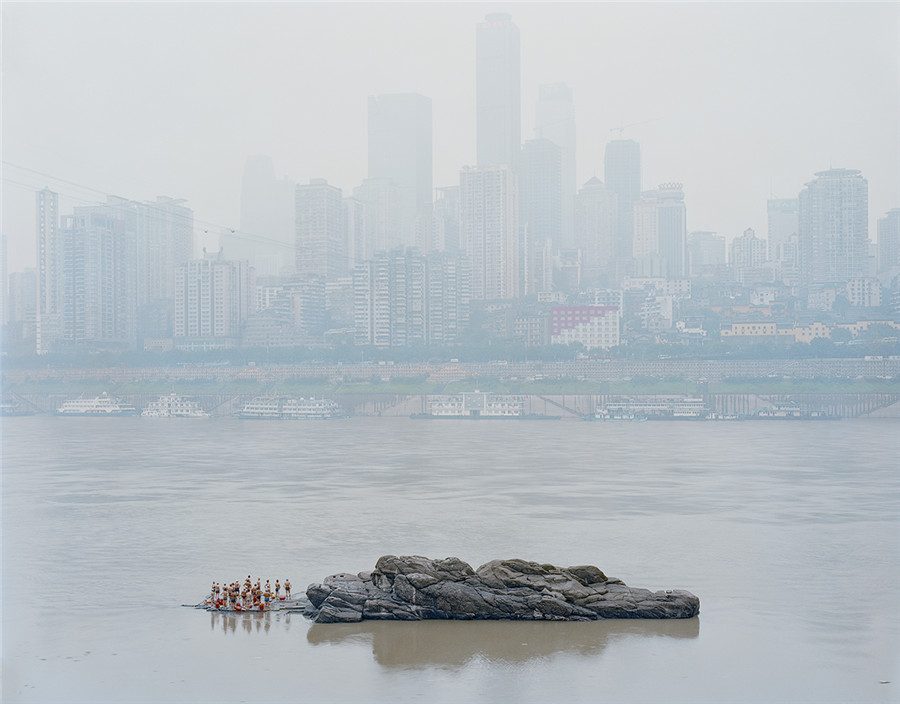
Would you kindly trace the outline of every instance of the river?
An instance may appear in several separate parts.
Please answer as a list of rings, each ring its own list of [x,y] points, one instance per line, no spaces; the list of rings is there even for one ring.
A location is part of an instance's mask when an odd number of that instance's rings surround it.
[[[900,428],[896,419],[751,423],[591,423],[532,421],[434,421],[393,418],[266,422],[231,419],[67,418],[38,416],[3,419],[3,702],[597,702],[896,702],[900,697]],[[684,621],[614,621],[586,623],[432,622],[313,625],[297,613],[227,616],[180,607],[201,600],[213,581],[289,578],[297,591],[333,572],[370,570],[382,554],[456,555],[476,567],[490,559],[515,557],[560,565],[593,564],[634,587],[687,589],[701,597],[700,617]]]

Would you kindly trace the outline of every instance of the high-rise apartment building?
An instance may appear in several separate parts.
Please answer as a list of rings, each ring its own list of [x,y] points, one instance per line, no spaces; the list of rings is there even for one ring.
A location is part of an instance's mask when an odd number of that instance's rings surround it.
[[[422,253],[416,249],[398,248],[390,252],[379,252],[371,260],[356,267],[353,272],[355,339],[356,345],[372,345],[380,347],[397,347],[454,343],[468,325],[471,277],[467,258],[460,253],[436,252]]]
[[[623,259],[634,257],[632,248],[634,236],[634,204],[641,199],[641,158],[640,145],[632,139],[620,140],[610,141],[606,146],[604,160],[604,178],[607,188],[617,195],[618,211],[617,216],[616,257]]]
[[[226,260],[222,251],[210,253],[204,252],[202,258],[189,260],[176,268],[176,287],[174,333],[175,348],[189,350],[201,350],[235,348],[240,344],[242,325],[256,308],[256,288],[254,272],[246,260]]]
[[[457,251],[460,247],[459,220],[459,185],[455,186],[443,187],[437,189],[438,196],[434,203],[430,233],[431,241],[428,251]]]
[[[803,282],[809,284],[843,283],[855,278],[866,278],[868,270],[868,183],[859,170],[847,169],[832,169],[816,173],[816,178],[807,184],[799,196],[799,228]]]
[[[536,109],[535,132],[538,139],[549,139],[561,149],[561,223],[560,240],[555,244],[559,247],[569,249],[577,246],[574,241],[575,225],[576,169],[576,144],[575,113],[572,89],[564,83],[539,85],[539,94]]]
[[[46,354],[61,334],[61,319],[60,312],[62,276],[62,250],[59,229],[58,194],[46,188],[36,193],[37,288],[36,325],[36,354]]]
[[[61,284],[59,289],[60,339],[69,347],[89,346],[116,349],[132,349],[137,345],[139,293],[137,211],[133,202],[110,196],[105,204],[75,208],[73,215],[64,216],[60,230],[61,250]]]
[[[416,93],[370,96],[368,100],[368,179],[388,179],[398,188],[400,243],[407,246],[423,244],[415,241],[417,224],[429,219],[433,193],[432,136],[432,104],[431,99]]]
[[[878,255],[878,272],[888,272],[900,268],[900,208],[894,208],[877,221]]]
[[[799,231],[799,201],[796,197],[788,199],[771,199],[767,200],[768,244],[768,253],[771,260],[777,262],[782,262],[788,254],[787,249],[792,236],[797,235]]]
[[[463,167],[460,176],[460,234],[463,248],[472,263],[472,299],[509,299],[521,296],[520,260],[518,210],[518,184],[516,175],[507,165],[485,167]]]
[[[766,260],[766,241],[756,236],[753,229],[747,228],[742,235],[733,239],[731,243],[731,250],[730,265],[736,269],[761,267]]]
[[[505,13],[495,13],[486,15],[485,21],[476,26],[476,100],[477,166],[482,167],[506,165],[515,171],[521,143],[521,111],[520,40],[518,27],[514,24],[510,15]]]
[[[615,239],[618,224],[616,195],[598,178],[592,177],[581,189],[575,199],[575,230],[574,247],[583,250],[584,276],[593,285],[597,285],[601,279],[606,282],[611,281],[614,275]]]
[[[343,199],[341,189],[328,184],[325,179],[312,179],[309,184],[296,186],[295,212],[296,216],[296,271],[301,277],[318,276],[326,282],[340,278],[347,271]]]

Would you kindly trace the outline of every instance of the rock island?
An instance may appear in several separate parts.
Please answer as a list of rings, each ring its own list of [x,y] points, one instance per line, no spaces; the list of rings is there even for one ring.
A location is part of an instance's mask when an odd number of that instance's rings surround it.
[[[476,570],[459,558],[431,559],[425,557],[388,555],[379,558],[373,571],[330,575],[321,583],[309,585],[306,593],[308,600],[307,615],[317,623],[356,622],[364,620],[486,619],[521,620],[582,621],[619,618],[636,619],[692,618],[699,613],[699,597],[685,590],[652,591],[626,586],[621,580],[607,577],[599,568],[592,566],[559,567],[516,559],[490,561]]]

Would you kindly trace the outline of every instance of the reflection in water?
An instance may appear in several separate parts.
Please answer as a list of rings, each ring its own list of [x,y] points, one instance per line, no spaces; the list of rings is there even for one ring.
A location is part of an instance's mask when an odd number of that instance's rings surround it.
[[[696,638],[699,634],[699,616],[691,619],[647,620],[609,620],[589,622],[477,621],[423,621],[417,622],[371,621],[349,624],[314,624],[310,628],[306,637],[311,645],[346,645],[354,642],[371,643],[375,661],[386,667],[423,667],[434,666],[459,667],[476,657],[490,661],[516,664],[561,653],[596,654],[603,650],[609,641],[619,636],[665,636],[675,638]]]
[[[258,613],[251,612],[243,613],[223,612],[210,612],[210,626],[211,630],[221,629],[223,633],[235,633],[239,624],[245,633],[268,633],[272,626],[273,621],[280,627],[286,630],[290,630],[291,617],[290,613]]]

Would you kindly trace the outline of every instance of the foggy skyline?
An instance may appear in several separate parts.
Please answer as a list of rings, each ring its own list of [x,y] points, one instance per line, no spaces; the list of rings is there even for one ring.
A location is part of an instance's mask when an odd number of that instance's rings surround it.
[[[322,177],[348,195],[366,178],[368,96],[416,91],[433,100],[434,187],[458,184],[461,167],[475,164],[475,31],[488,12],[509,12],[521,35],[522,141],[534,138],[534,117],[539,85],[564,82],[573,89],[576,119],[578,188],[594,175],[603,178],[604,145],[621,135],[641,143],[643,189],[671,181],[684,183],[688,230],[715,231],[731,240],[749,227],[765,237],[767,198],[794,198],[816,173],[832,166],[860,170],[869,183],[869,239],[875,240],[875,221],[900,203],[900,47],[900,6],[893,4],[637,4],[521,5],[512,3],[383,5],[309,4],[251,5],[3,4],[3,233],[8,241],[9,272],[34,265],[35,191],[47,186],[60,193],[60,214],[109,194],[151,201],[159,194],[181,199],[195,212],[199,247],[217,247],[218,227],[236,227],[240,220],[241,177],[248,155],[271,155],[279,178],[286,176],[300,184]]]

